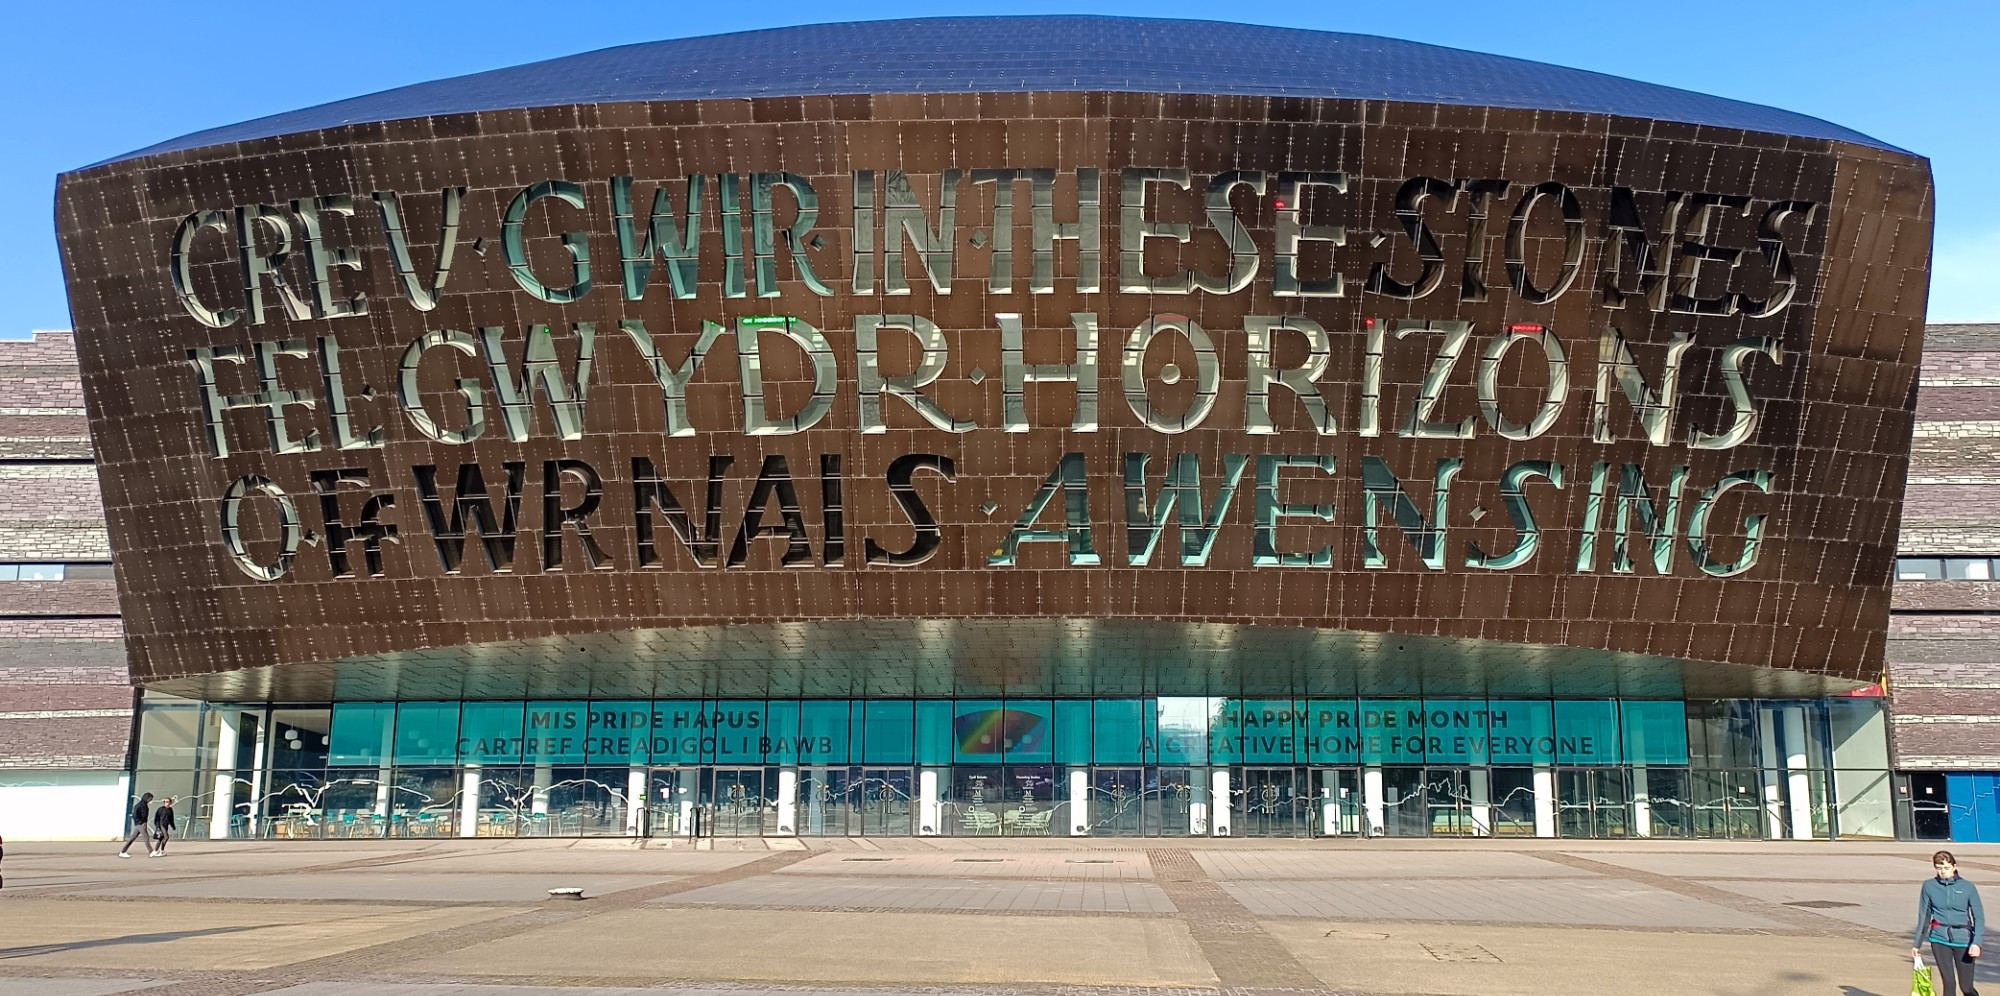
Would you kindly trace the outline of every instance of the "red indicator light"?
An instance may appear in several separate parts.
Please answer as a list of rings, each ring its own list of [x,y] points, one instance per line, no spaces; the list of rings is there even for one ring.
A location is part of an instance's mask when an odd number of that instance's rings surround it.
[[[1371,319],[1364,319],[1364,328],[1373,328],[1376,323],[1374,319],[1370,318]]]
[[[1276,209],[1281,210],[1285,210],[1287,206],[1286,202],[1282,199],[1278,199],[1274,201]]]
[[[1509,326],[1509,331],[1516,333],[1540,333],[1545,331],[1545,327],[1539,324],[1525,323],[1517,323]]]

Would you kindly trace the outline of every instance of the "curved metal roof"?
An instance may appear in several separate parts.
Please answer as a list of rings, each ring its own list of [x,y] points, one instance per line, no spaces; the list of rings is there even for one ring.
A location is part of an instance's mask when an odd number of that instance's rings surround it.
[[[1601,113],[1840,141],[1893,150],[1893,146],[1820,119],[1779,109],[1554,65],[1374,36],[1206,21],[1090,16],[1003,16],[930,18],[807,25],[628,45],[393,89],[185,135],[105,162],[365,122],[502,109],[588,103],[829,94],[1104,91],[1308,97],[1408,101]]]

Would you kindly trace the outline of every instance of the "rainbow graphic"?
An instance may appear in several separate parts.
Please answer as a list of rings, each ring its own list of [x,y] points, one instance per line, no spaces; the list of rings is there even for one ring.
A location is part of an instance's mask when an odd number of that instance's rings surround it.
[[[1005,750],[1020,753],[1037,753],[1045,750],[1046,721],[1043,716],[1031,712],[1003,708],[982,710],[961,714],[954,720],[954,731],[958,744],[958,752],[963,755],[1001,755]]]

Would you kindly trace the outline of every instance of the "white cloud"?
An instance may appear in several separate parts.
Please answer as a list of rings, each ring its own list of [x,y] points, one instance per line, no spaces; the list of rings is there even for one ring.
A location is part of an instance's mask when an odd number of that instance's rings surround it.
[[[1927,321],[1936,323],[2000,322],[2000,230],[1980,235],[1939,239],[1934,248]]]

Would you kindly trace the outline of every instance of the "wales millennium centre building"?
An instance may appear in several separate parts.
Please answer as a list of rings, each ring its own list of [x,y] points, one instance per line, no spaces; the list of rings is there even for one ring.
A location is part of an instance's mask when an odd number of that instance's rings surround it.
[[[1615,77],[1381,38],[1206,22],[1026,16],[833,24],[635,45],[402,88],[201,132],[62,175],[56,211],[129,677],[140,691],[121,791],[192,796],[198,832],[217,837],[716,835],[1882,837],[1909,832],[1908,784],[1894,775],[1882,686],[1924,332],[1932,199],[1927,161],[1826,120]]]

